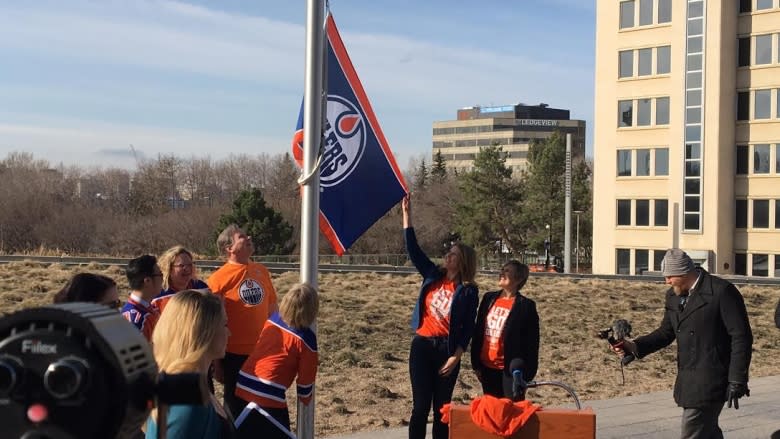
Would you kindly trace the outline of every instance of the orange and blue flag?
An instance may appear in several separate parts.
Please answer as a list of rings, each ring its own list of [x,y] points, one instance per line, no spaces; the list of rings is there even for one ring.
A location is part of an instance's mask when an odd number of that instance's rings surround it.
[[[323,130],[323,143],[319,168],[320,184],[320,228],[338,255],[342,255],[358,238],[408,193],[407,186],[386,140],[360,81],[349,57],[332,16],[328,14],[326,22],[327,46],[327,112]],[[303,106],[301,106],[295,135],[292,144],[293,154],[299,166],[303,164]]]

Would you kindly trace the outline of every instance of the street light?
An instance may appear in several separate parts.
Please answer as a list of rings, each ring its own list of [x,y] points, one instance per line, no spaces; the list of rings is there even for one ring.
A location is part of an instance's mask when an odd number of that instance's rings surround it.
[[[546,240],[545,241],[545,271],[548,270],[549,266],[550,258],[551,236],[550,225],[546,223],[545,227],[547,231],[548,236]]]
[[[584,212],[576,210],[572,212],[576,215],[576,237],[575,250],[576,254],[575,267],[575,272],[579,274],[578,262],[579,264],[579,226],[580,214]]]

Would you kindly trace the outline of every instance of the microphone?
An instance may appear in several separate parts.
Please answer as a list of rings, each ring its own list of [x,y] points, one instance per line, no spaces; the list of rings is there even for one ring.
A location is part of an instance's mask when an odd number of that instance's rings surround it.
[[[510,363],[510,369],[512,376],[512,401],[521,401],[525,399],[525,392],[528,386],[523,377],[523,370],[524,364],[523,360],[519,358],[515,358]]]

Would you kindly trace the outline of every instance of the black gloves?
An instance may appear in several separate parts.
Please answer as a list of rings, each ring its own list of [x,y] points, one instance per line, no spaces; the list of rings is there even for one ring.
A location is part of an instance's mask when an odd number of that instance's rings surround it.
[[[744,396],[748,397],[750,396],[750,392],[747,386],[747,384],[743,383],[730,382],[728,386],[726,395],[727,401],[727,407],[731,408],[733,402],[734,409],[739,409],[738,399]]]

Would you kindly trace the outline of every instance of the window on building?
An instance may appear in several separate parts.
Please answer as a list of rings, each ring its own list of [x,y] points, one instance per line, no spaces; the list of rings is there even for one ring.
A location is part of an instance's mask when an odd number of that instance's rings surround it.
[[[750,92],[737,92],[737,121],[744,121],[749,120],[750,106]]]
[[[780,199],[776,199],[775,202],[775,227],[776,229],[780,229]]]
[[[617,158],[618,176],[625,176],[623,177],[631,176],[631,150],[617,150]]]
[[[643,76],[652,75],[652,48],[647,48],[645,49],[638,49],[638,75]]]
[[[619,78],[629,77],[633,76],[633,50],[619,51]]]
[[[665,250],[654,250],[653,253],[653,270],[656,271],[661,271],[661,266],[663,259],[665,255]]]
[[[769,228],[769,200],[753,200],[753,228]]]
[[[653,4],[654,0],[639,0],[639,26],[653,24]]]
[[[633,100],[623,100],[619,102],[619,127],[631,127],[633,124]]]
[[[690,89],[693,88],[701,88],[702,84],[702,72],[690,72],[686,74],[686,88]]]
[[[671,61],[670,46],[661,46],[656,49],[657,60],[656,63],[656,74],[665,74],[670,73],[671,68],[670,67]]]
[[[770,144],[758,144],[753,146],[754,150],[753,156],[754,162],[754,174],[768,174],[770,171]]]
[[[699,195],[700,191],[701,179],[699,178],[686,178],[684,185],[684,191],[685,195]]]
[[[760,10],[769,9],[773,8],[773,4],[774,0],[756,0],[756,10]]]
[[[634,26],[634,18],[635,14],[634,9],[634,0],[627,1],[620,2],[620,23],[619,28],[621,29],[630,28]]]
[[[780,89],[776,89],[776,117],[780,119]],[[780,62],[780,52],[779,50],[778,57],[778,62]]]
[[[746,13],[751,12],[752,4],[752,0],[740,0],[739,5],[739,12],[742,13]]]
[[[616,249],[616,256],[617,274],[624,274],[626,275],[630,274],[630,249]]]
[[[765,254],[752,254],[752,276],[767,277],[769,272],[768,267],[769,255]]]
[[[658,23],[666,23],[671,22],[671,0],[658,0]]]
[[[755,65],[772,64],[772,34],[767,35],[759,35],[755,37],[756,52],[755,59]]]
[[[687,31],[688,35],[703,35],[703,18],[698,18],[696,19],[692,19],[688,20],[688,26]],[[688,53],[691,53],[690,49]]]
[[[687,68],[689,71],[700,70],[702,69],[702,54],[690,54],[692,55],[688,55],[688,63]]]
[[[657,148],[655,151],[655,176],[665,176],[669,175],[669,148]]]
[[[749,146],[745,145],[736,145],[736,175],[747,175],[749,167]]]
[[[776,255],[774,256],[775,264],[774,277],[776,278],[780,278],[780,255]]]
[[[652,99],[637,99],[637,126],[649,126],[651,122],[651,107]]]
[[[637,149],[636,152],[636,176],[650,176],[650,149]]]
[[[775,173],[780,174],[780,143],[779,143],[775,145],[775,155],[776,159],[775,166]]]
[[[693,124],[697,124],[701,123],[701,107],[695,107],[691,108],[686,108],[686,123]]]
[[[659,227],[663,227],[668,226],[668,200],[664,199],[662,200],[654,200],[654,226]]]
[[[746,229],[748,222],[748,205],[747,200],[743,199],[737,199],[735,205],[735,210],[736,214],[735,219],[735,227],[739,229]]]
[[[743,276],[747,275],[747,254],[743,253],[735,253],[734,273],[737,275],[743,275]]]
[[[635,221],[637,226],[649,226],[650,224],[649,206],[650,200],[636,200],[636,217]]]
[[[644,249],[635,249],[635,268],[634,272],[636,275],[640,275],[649,270],[648,261],[649,263],[649,251]]]
[[[699,213],[694,213],[688,214],[687,212],[684,216],[684,226],[685,230],[699,230],[700,226],[700,217]]]
[[[669,97],[656,98],[656,125],[669,125]]]
[[[699,143],[691,143],[687,144],[686,143],[685,156],[686,159],[699,159],[701,156],[700,151],[701,153],[701,148]]]
[[[767,119],[771,117],[771,89],[766,89],[764,90],[756,90],[754,94],[754,119]]]
[[[740,67],[749,66],[751,57],[751,38],[749,37],[738,38],[738,66]]]
[[[617,226],[631,226],[631,200],[617,200]]]

